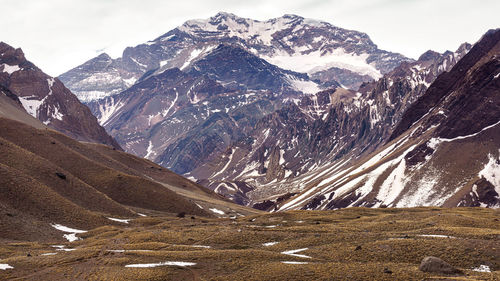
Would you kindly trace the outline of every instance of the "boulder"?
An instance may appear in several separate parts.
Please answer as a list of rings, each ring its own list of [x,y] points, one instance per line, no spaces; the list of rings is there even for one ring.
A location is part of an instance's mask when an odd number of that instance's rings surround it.
[[[452,266],[439,258],[431,256],[428,256],[423,259],[419,267],[420,270],[424,272],[436,273],[445,274],[462,274],[464,273],[460,270]]]

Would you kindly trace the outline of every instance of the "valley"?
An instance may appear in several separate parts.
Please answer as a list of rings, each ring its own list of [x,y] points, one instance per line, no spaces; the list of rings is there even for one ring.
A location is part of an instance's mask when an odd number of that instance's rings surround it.
[[[207,18],[186,20],[180,25],[171,25],[157,37],[123,49],[119,56],[104,53],[107,47],[96,50],[79,65],[53,77],[33,63],[23,50],[0,41],[0,280],[442,280],[500,280],[500,27],[485,30],[474,44],[461,41],[450,51],[426,51],[414,58],[379,48],[366,33],[339,27],[325,21],[290,14],[259,20],[220,11]],[[399,39],[409,34],[392,34]]]
[[[73,242],[53,241],[49,243],[11,241],[3,239],[0,245],[1,264],[9,264],[13,269],[0,270],[0,279],[19,280],[231,280],[281,280],[285,277],[289,280],[499,280],[500,253],[499,249],[500,223],[498,210],[470,208],[379,209],[353,208],[334,211],[297,211],[252,215],[234,218],[209,218],[197,216],[181,218],[150,215],[133,219],[125,223],[118,223],[93,229],[76,236],[83,239]],[[425,256],[437,256],[463,272],[459,274],[445,274],[424,272],[418,269],[421,262]]]

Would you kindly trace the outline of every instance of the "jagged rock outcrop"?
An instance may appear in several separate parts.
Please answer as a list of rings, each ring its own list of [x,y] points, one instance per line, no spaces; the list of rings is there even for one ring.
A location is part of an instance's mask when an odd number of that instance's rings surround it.
[[[25,111],[42,122],[50,128],[54,129],[79,140],[83,141],[96,142],[114,146],[116,148],[120,148],[119,144],[98,124],[97,120],[92,114],[88,107],[82,104],[58,79],[49,76],[26,59],[21,49],[15,49],[6,43],[0,42],[0,85],[4,94],[12,98],[23,107]]]

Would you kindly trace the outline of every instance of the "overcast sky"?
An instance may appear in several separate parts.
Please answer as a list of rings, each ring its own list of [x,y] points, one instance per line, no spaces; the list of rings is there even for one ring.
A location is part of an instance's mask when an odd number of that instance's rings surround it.
[[[296,14],[304,17],[322,20],[343,28],[352,29],[367,33],[379,48],[400,53],[415,58],[428,49],[439,51],[454,50],[463,42],[475,43],[488,29],[500,27],[500,0],[253,0],[240,1],[234,0],[22,0],[0,0],[0,40],[23,49],[28,59],[50,75],[56,76],[80,64],[104,51],[114,57],[120,56],[125,47],[137,45],[153,39],[180,25],[188,19],[207,18],[221,11],[230,12],[242,17],[264,20],[288,14]]]

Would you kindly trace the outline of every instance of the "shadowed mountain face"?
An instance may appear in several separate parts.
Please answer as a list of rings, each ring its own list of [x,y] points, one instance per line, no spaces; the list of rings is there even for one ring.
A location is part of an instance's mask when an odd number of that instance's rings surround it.
[[[97,120],[92,114],[90,110],[84,105],[56,78],[52,78],[44,73],[32,63],[26,60],[21,49],[15,49],[0,41],[0,91],[10,98],[32,116],[38,119],[50,128],[57,130],[79,140],[107,144],[115,147],[120,148],[117,142],[107,134],[103,127],[98,124]]]
[[[122,145],[127,151],[155,161],[179,173],[186,173],[215,158],[233,143],[245,137],[254,127],[258,120],[280,108],[292,100],[297,100],[305,96],[304,91],[315,93],[320,88],[304,74],[281,69],[236,46],[230,45],[220,45],[207,53],[204,57],[183,70],[176,68],[169,69],[157,74],[147,75],[129,89],[119,94],[101,100],[87,103],[94,112],[100,112],[100,118],[106,128]]]
[[[471,206],[500,207],[500,158],[500,29],[488,31],[481,39],[451,70],[440,75],[420,97],[405,111],[388,139],[388,143],[370,155],[359,160],[353,165],[344,165],[339,162],[327,165],[306,175],[316,180],[306,182],[303,192],[278,206],[280,210],[303,208],[308,209],[333,209],[351,206],[374,206],[406,207],[427,205],[442,206]]]

